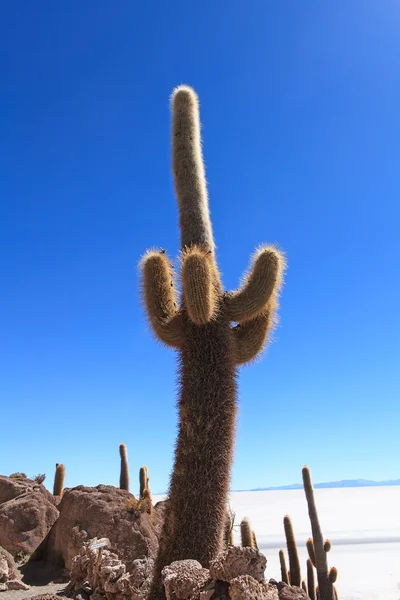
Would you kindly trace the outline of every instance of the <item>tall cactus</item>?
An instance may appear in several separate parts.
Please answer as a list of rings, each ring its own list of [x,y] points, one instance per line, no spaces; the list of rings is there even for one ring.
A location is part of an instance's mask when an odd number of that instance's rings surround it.
[[[155,334],[162,342],[179,350],[179,431],[175,454],[175,462],[169,489],[169,496],[150,598],[154,600],[165,597],[161,582],[161,569],[177,559],[197,559],[205,568],[221,548],[233,451],[237,397],[236,375],[238,366],[252,361],[262,350],[274,324],[284,264],[283,255],[273,246],[263,246],[254,255],[250,272],[239,291],[224,293],[216,260],[201,147],[198,100],[194,90],[183,85],[174,91],[172,102],[172,138],[173,170],[180,217],[182,299],[178,300],[171,263],[164,251],[148,251],[141,261],[143,294],[149,322]]]
[[[65,466],[62,464],[56,463],[56,469],[53,490],[53,495],[62,497],[63,493],[65,477]]]
[[[129,492],[129,470],[127,450],[127,446],[124,444],[120,444],[119,448],[121,461],[120,468],[120,488]]]
[[[331,571],[332,575],[330,576],[327,561],[327,554],[326,550],[330,549],[330,541],[328,544],[324,541],[318,517],[315,501],[310,469],[305,465],[302,471],[304,489],[308,506],[308,511],[311,524],[313,541],[313,552],[311,549],[311,545],[308,540],[307,546],[311,560],[315,565],[317,571],[318,587],[319,590],[318,595],[319,600],[335,600],[335,590],[333,584],[336,581],[337,573],[336,569]]]

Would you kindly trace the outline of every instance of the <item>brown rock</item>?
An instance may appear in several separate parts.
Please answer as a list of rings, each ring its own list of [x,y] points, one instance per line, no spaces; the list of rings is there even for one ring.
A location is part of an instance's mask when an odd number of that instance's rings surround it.
[[[229,547],[217,555],[217,556],[210,564],[210,574],[213,579],[225,581],[229,582],[233,579],[242,575],[249,575],[257,581],[263,581],[267,560],[264,555],[254,548],[229,546]]]
[[[41,485],[29,479],[17,479],[0,476],[0,545],[7,550],[14,556],[18,553],[30,555],[36,550],[47,535],[58,517],[58,513],[53,496]]]
[[[18,573],[17,568],[12,555],[4,549],[5,548],[0,547],[0,582],[6,582],[10,580],[18,578]]]
[[[278,592],[276,587],[270,585],[264,581],[259,582],[249,575],[242,575],[231,580],[229,590],[231,600],[278,600]]]
[[[6,583],[7,587],[8,590],[12,591],[21,590],[26,591],[30,589],[30,586],[17,579],[13,579],[15,580],[11,580]]]
[[[280,582],[279,587],[279,600],[309,600],[308,596],[302,588],[296,587],[291,587],[283,582],[283,586]]]
[[[176,561],[162,570],[162,578],[165,590],[167,600],[208,600],[211,596],[213,592],[210,575],[208,569],[203,568],[199,562],[195,560],[183,560]],[[205,589],[210,586],[209,590]]]
[[[79,553],[83,543],[95,537],[100,538],[107,537],[110,541],[109,549],[116,554],[126,566],[129,572],[136,559],[156,556],[158,548],[158,541],[157,534],[160,528],[160,517],[158,511],[154,511],[152,516],[146,513],[134,512],[129,512],[126,507],[129,499],[134,497],[126,491],[110,486],[99,485],[95,488],[81,486],[65,490],[62,500],[59,506],[60,516],[49,537],[44,554],[45,559],[64,564],[69,571],[72,566],[72,559]]]

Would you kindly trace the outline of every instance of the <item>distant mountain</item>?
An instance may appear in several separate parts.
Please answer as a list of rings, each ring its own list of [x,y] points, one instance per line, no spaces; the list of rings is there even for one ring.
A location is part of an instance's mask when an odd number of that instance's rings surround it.
[[[400,486],[400,479],[396,480],[381,481],[380,482],[362,479],[357,479],[355,480],[344,480],[336,482],[327,482],[314,484],[314,488],[341,488],[364,487],[391,486]],[[302,489],[303,485],[299,483],[290,485],[275,487],[257,488],[246,491],[269,491],[292,490]],[[239,491],[244,491],[246,490],[236,490]]]

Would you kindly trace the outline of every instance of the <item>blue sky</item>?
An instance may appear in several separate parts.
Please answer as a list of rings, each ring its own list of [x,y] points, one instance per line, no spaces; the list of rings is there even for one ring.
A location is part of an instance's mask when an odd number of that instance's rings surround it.
[[[174,257],[179,249],[177,212],[171,176],[169,94],[180,83],[192,84],[200,95],[204,147],[213,223],[225,288],[235,288],[256,244],[275,241],[286,251],[289,266],[281,304],[281,323],[266,358],[240,372],[240,407],[232,485],[234,489],[289,484],[300,480],[303,463],[311,465],[315,481],[360,477],[374,479],[399,478],[399,282],[400,38],[398,31],[400,8],[397,1],[351,0],[345,2],[185,1],[142,3],[95,0],[60,2],[20,0],[0,6],[0,67],[2,92],[0,102],[0,273],[0,389],[1,407],[0,472],[47,473],[50,487],[56,461],[67,465],[67,486],[119,482],[119,442],[128,444],[133,490],[140,465],[148,464],[153,493],[167,489],[176,430],[176,356],[156,344],[147,328],[139,300],[137,263],[147,247],[162,246]]]

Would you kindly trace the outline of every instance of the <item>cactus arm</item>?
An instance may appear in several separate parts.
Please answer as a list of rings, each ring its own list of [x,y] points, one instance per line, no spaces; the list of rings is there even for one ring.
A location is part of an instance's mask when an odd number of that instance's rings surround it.
[[[205,325],[215,317],[219,306],[218,298],[219,274],[212,254],[196,246],[184,250],[182,254],[182,283],[184,306],[191,321],[197,325]]]
[[[180,218],[181,244],[182,248],[198,245],[214,252],[215,247],[209,213],[208,198],[201,145],[198,98],[194,90],[186,86],[180,86],[172,94],[172,139],[173,171]]]
[[[250,320],[233,327],[234,340],[235,346],[235,361],[237,365],[242,365],[251,362],[256,359],[258,355],[262,352],[266,344],[270,332],[272,328],[271,321],[273,324],[273,316],[271,310],[267,310]]]
[[[273,294],[276,294],[280,289],[285,263],[283,254],[273,247],[267,246],[258,250],[253,257],[250,269],[244,280],[243,286],[237,291],[225,294],[225,303],[228,317],[233,321],[240,322],[246,321],[256,316],[262,312],[268,304]]]
[[[164,252],[148,251],[144,256],[141,262],[142,278],[142,289],[143,301],[146,307],[149,322],[154,332],[159,339],[167,345],[178,348],[182,346],[184,338],[184,321],[180,313],[177,309],[177,295],[174,284],[174,278],[171,263]]]

